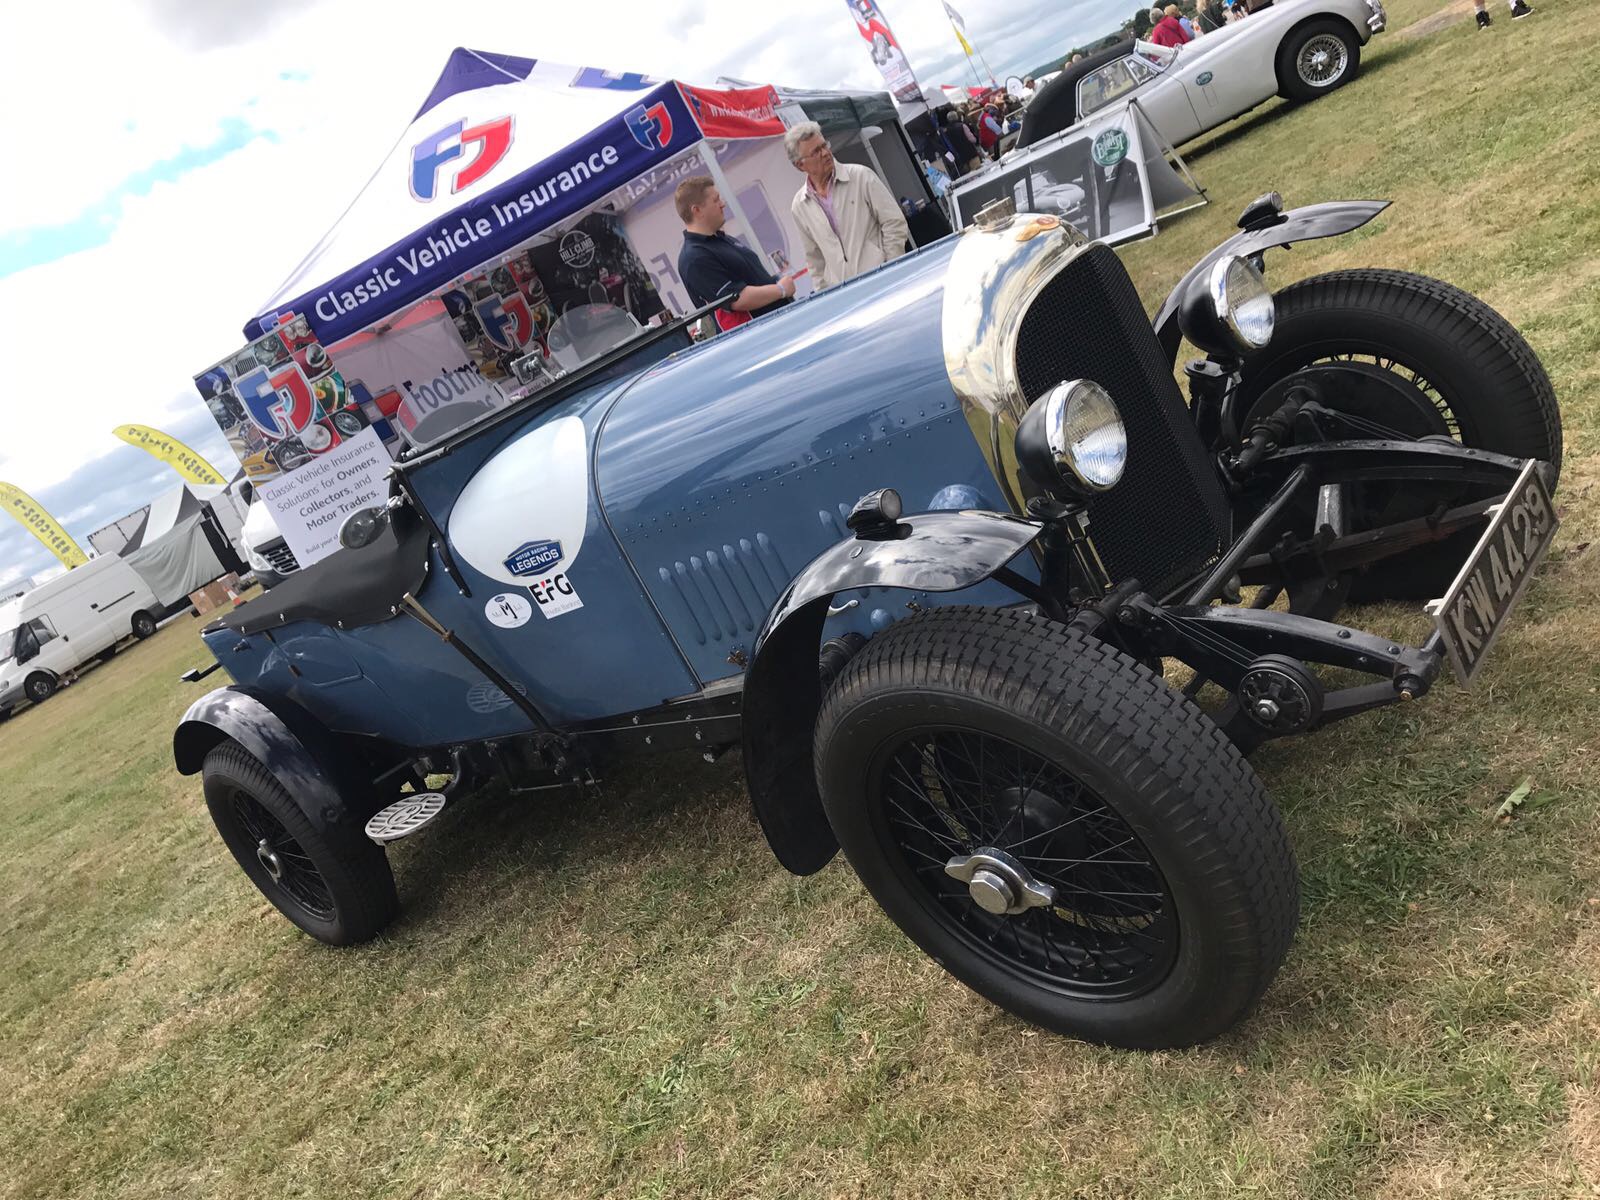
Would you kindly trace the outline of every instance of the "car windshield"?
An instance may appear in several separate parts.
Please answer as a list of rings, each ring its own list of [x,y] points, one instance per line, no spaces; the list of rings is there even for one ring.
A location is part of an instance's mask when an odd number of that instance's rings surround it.
[[[570,309],[553,323],[547,338],[550,356],[565,370],[570,371],[641,334],[644,328],[627,310],[607,304],[590,304]]]

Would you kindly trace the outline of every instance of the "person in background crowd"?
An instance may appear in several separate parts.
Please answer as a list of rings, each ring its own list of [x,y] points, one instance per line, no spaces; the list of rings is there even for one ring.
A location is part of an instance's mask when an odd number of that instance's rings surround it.
[[[1474,0],[1476,21],[1479,31],[1488,28],[1492,25],[1492,21],[1487,10],[1486,0]],[[1519,19],[1533,14],[1533,9],[1523,0],[1509,0],[1512,19]]]
[[[1196,23],[1201,35],[1215,32],[1221,28],[1225,22],[1222,10],[1222,0],[1197,0],[1197,12]]]
[[[783,142],[791,162],[807,177],[791,204],[815,288],[819,290],[842,282],[904,254],[909,236],[908,222],[885,183],[868,167],[836,162],[819,125],[808,121],[789,128]]]
[[[736,296],[730,305],[714,310],[718,328],[728,330],[790,303],[795,291],[794,279],[789,273],[775,279],[757,254],[725,235],[726,207],[710,176],[693,176],[680,183],[675,192],[675,207],[685,227],[684,243],[678,258],[678,272],[694,305],[701,306],[728,295]]]
[[[992,159],[999,159],[999,143],[1005,132],[995,113],[995,105],[989,104],[978,114],[978,139],[981,149]]]
[[[1036,84],[1032,76],[1023,78],[1021,90],[1021,98],[1024,104],[1031,100],[1036,92]]]
[[[974,134],[957,115],[954,110],[946,110],[940,117],[940,136],[947,150],[963,173],[977,169],[981,164],[980,149]]]
[[[1200,35],[1197,25],[1187,16],[1183,15],[1176,5],[1169,5],[1166,11],[1167,15],[1176,16],[1183,30],[1189,35],[1192,40]]]
[[[1153,27],[1147,40],[1156,45],[1166,47],[1180,46],[1189,42],[1192,38],[1183,28],[1178,19],[1178,10],[1176,5],[1169,5],[1165,11],[1155,8],[1151,9],[1149,15]]]

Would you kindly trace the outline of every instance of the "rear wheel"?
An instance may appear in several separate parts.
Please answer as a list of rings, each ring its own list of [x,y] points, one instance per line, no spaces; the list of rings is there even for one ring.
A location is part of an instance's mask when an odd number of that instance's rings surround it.
[[[1292,31],[1280,48],[1277,60],[1277,73],[1282,93],[1290,99],[1311,100],[1342,86],[1359,73],[1361,48],[1359,40],[1350,27],[1339,21],[1325,19],[1308,22]]]
[[[141,640],[149,637],[155,633],[157,628],[157,623],[154,617],[148,612],[142,610],[133,614],[131,622],[132,634]]]
[[[1269,347],[1245,361],[1236,409],[1243,430],[1281,403],[1284,381],[1310,366],[1326,371],[1328,405],[1356,417],[1367,437],[1443,437],[1501,454],[1546,461],[1558,468],[1561,460],[1561,417],[1550,382],[1536,355],[1510,323],[1476,297],[1437,280],[1399,271],[1355,270],[1315,276],[1276,293],[1277,323]],[[1427,599],[1441,595],[1475,542],[1481,527],[1372,565],[1352,582],[1351,595],[1358,599]],[[1466,503],[1482,494],[1446,494],[1436,484],[1367,484],[1352,494],[1356,530],[1428,514],[1443,504]]]
[[[891,919],[950,973],[1013,1014],[1058,1032],[1108,1044],[1148,1048],[1191,1045],[1218,1035],[1246,1015],[1276,974],[1296,927],[1298,896],[1294,858],[1280,817],[1251,768],[1205,716],[1149,671],[1111,648],[1034,615],[953,607],[908,619],[875,638],[847,665],[825,699],[816,732],[815,765],[824,807],[849,862]]]
[[[337,848],[314,827],[278,780],[236,742],[226,741],[214,748],[203,761],[202,776],[207,805],[216,827],[240,866],[266,897],[298,927],[325,943],[342,946],[368,940],[389,923],[399,907],[393,880],[384,851],[364,839]]]
[[[52,696],[58,688],[58,682],[54,676],[44,672],[36,672],[27,678],[24,685],[24,693],[30,701],[36,704],[41,703]]]

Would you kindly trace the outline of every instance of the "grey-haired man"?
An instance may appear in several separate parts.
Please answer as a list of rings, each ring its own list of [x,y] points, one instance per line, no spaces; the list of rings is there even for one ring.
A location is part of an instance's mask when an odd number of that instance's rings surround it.
[[[790,160],[807,178],[790,206],[802,240],[813,286],[819,289],[835,285],[904,254],[909,236],[908,223],[888,187],[868,167],[835,161],[820,127],[813,121],[790,127],[783,141]]]

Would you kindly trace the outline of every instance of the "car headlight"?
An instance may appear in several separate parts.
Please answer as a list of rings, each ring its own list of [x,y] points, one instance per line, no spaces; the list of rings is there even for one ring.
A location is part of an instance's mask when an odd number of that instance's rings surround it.
[[[255,548],[247,545],[246,550],[246,559],[252,570],[260,572],[272,572],[274,569],[271,562]]]
[[[1059,498],[1072,497],[1084,498],[1113,488],[1123,475],[1127,454],[1126,430],[1116,404],[1102,386],[1087,379],[1061,382],[1033,402],[1016,431],[1015,445],[1018,464],[1032,481]]]
[[[1275,301],[1261,271],[1243,257],[1230,256],[1219,259],[1189,291],[1180,309],[1180,326],[1190,341],[1209,353],[1228,356],[1260,349],[1269,344],[1275,325]]]

